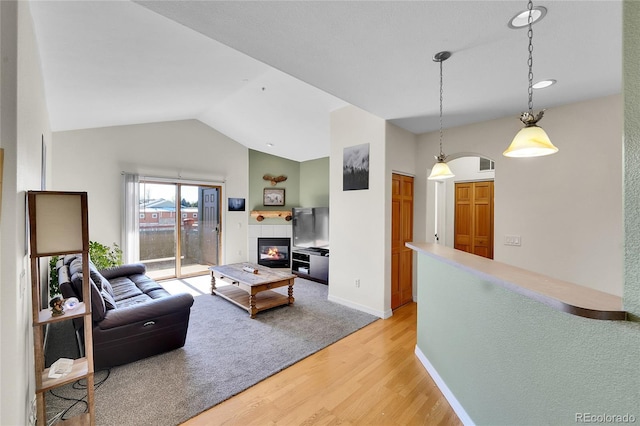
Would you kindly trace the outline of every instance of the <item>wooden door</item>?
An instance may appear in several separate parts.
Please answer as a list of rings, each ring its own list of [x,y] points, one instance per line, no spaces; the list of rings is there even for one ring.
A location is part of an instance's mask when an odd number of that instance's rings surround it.
[[[454,248],[488,258],[493,259],[493,206],[494,188],[493,181],[455,183],[455,190]]]
[[[412,250],[406,247],[405,243],[413,240],[413,193],[414,181],[413,177],[396,174],[392,175],[392,251],[391,308],[395,309],[413,300],[412,280],[413,256]]]

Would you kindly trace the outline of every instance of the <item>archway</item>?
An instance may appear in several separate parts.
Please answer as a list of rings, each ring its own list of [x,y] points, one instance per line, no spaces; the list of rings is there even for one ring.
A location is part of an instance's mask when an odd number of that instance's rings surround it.
[[[431,195],[429,205],[431,205],[430,214],[433,218],[432,236],[435,242],[450,247],[454,247],[455,207],[455,183],[465,182],[495,181],[495,163],[490,157],[477,153],[459,153],[448,156],[447,161],[455,177],[441,181],[433,181],[433,191],[429,191]]]

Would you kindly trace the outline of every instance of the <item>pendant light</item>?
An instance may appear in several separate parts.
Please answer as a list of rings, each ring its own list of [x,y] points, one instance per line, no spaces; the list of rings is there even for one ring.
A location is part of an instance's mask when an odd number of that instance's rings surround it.
[[[532,13],[533,7],[532,0],[528,1],[528,37],[529,41],[528,48],[529,55],[528,62],[528,103],[529,111],[521,113],[520,118],[525,127],[518,132],[508,148],[504,151],[503,155],[509,157],[533,157],[549,155],[558,152],[558,148],[553,145],[545,131],[536,124],[541,120],[545,110],[540,111],[536,116],[533,112],[533,73],[532,69],[533,63],[533,56],[532,58],[533,46],[532,42],[533,34],[532,28],[533,18]]]
[[[446,157],[443,152],[442,146],[443,132],[442,126],[443,96],[443,80],[442,63],[452,55],[449,51],[443,51],[435,54],[432,61],[439,62],[440,66],[440,123],[440,139],[439,143],[440,147],[440,151],[439,155],[435,157],[437,161],[433,167],[430,175],[427,179],[431,180],[440,180],[454,177],[454,176],[446,162]]]

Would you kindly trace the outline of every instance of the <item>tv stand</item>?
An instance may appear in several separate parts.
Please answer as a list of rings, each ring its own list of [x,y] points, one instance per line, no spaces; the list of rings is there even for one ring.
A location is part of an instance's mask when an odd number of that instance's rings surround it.
[[[329,266],[329,250],[321,248],[302,248],[294,247],[292,250],[292,273],[300,277],[325,284],[328,284]]]

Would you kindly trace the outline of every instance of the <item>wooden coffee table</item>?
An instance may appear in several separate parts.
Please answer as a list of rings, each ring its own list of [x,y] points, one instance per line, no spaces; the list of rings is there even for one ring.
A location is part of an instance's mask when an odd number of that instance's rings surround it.
[[[294,304],[293,287],[296,276],[290,273],[276,270],[251,263],[238,263],[227,265],[213,266],[209,268],[211,272],[211,294],[219,296],[248,311],[253,319],[258,312],[278,306]],[[288,296],[269,290],[288,285]],[[216,280],[232,284],[216,288]],[[246,272],[242,267],[254,268],[258,273]]]

